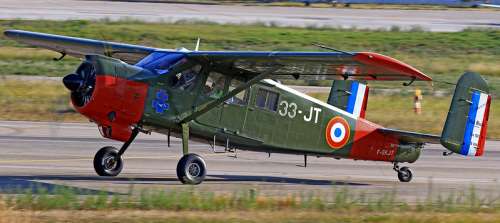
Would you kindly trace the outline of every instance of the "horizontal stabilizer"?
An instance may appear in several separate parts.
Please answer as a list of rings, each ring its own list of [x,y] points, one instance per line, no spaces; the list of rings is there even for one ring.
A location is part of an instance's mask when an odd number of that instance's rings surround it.
[[[389,135],[394,138],[399,140],[400,142],[411,143],[424,143],[439,144],[440,142],[440,136],[436,135],[419,133],[401,130],[390,129],[386,128],[382,128],[378,130],[384,134]]]

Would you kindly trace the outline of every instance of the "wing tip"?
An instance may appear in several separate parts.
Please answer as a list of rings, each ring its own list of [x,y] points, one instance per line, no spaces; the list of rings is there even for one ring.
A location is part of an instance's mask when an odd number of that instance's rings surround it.
[[[28,31],[21,30],[9,29],[11,30],[6,30],[3,32],[4,36],[11,38],[12,38],[21,34],[31,33]]]
[[[424,73],[413,67],[405,63],[391,57],[376,53],[370,52],[359,52],[356,56],[358,60],[378,66],[381,66],[387,69],[394,70],[392,71],[400,72],[411,77],[415,77],[421,81],[432,81],[432,78],[428,76]]]
[[[13,34],[14,36],[15,30],[6,30],[3,32],[4,36],[9,37],[11,37]]]

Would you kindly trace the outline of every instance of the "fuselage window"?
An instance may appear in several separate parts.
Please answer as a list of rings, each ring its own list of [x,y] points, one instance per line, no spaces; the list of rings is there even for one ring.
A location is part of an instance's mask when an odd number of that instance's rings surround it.
[[[240,92],[231,98],[225,101],[228,103],[231,104],[243,105],[247,105],[248,97],[247,90],[243,90],[245,91]],[[229,92],[230,92],[239,86],[245,83],[236,79],[232,79],[230,84],[229,87]]]
[[[275,111],[277,110],[278,98],[278,94],[274,92],[268,92],[268,96],[266,102],[266,108],[270,110]]]
[[[262,89],[259,89],[257,93],[256,102],[256,106],[262,108],[273,111],[276,111],[277,109],[278,100],[279,96],[278,93],[277,93]]]
[[[196,65],[194,66],[176,74],[175,73],[175,77],[173,77],[173,87],[176,88],[183,90],[192,90],[195,85],[197,77],[198,77],[201,70],[201,65]]]
[[[222,97],[224,93],[225,77],[225,76],[219,73],[215,72],[210,72],[207,78],[207,80],[204,86],[204,90],[203,92],[208,96],[212,98],[218,98]]]
[[[265,108],[266,106],[265,107],[267,95],[267,91],[262,89],[259,89],[257,93],[256,102],[256,106],[261,108]]]

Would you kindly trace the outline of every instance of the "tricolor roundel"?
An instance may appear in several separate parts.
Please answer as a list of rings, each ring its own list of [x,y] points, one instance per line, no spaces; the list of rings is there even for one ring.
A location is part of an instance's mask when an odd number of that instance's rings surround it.
[[[334,149],[338,149],[343,147],[348,141],[350,136],[350,129],[349,125],[345,119],[339,116],[336,116],[329,121],[326,128],[326,140],[329,146]]]

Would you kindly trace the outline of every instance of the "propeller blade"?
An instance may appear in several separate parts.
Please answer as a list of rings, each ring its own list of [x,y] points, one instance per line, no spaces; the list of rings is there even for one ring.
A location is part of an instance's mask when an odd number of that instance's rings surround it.
[[[77,91],[78,89],[82,87],[84,81],[80,75],[74,74],[69,74],[63,78],[63,83],[67,89],[68,89],[73,92]]]

